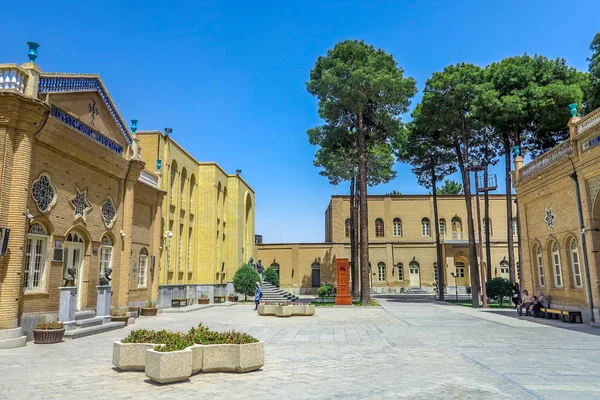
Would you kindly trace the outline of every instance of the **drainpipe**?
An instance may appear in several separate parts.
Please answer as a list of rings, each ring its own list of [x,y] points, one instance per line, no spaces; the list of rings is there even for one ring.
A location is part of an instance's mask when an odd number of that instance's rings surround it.
[[[573,160],[569,158],[572,164],[573,168],[573,173],[569,175],[573,180],[575,185],[576,200],[577,204],[581,240],[583,253],[583,258],[586,277],[588,299],[590,311],[591,319],[591,323],[595,322],[594,313],[594,309],[590,276],[588,260],[588,253],[586,240],[585,233],[584,221],[581,201],[579,184]]]

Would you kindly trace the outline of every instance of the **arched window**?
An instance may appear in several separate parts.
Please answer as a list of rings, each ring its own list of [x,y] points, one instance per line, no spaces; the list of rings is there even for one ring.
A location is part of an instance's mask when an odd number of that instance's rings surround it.
[[[580,288],[582,287],[582,281],[580,264],[578,250],[577,242],[575,239],[571,239],[569,249],[570,247],[570,255],[573,272],[573,282],[575,287]]]
[[[173,202],[173,194],[175,187],[175,181],[177,170],[177,162],[176,164],[175,160],[171,166],[170,177],[170,184],[169,199],[172,204]]]
[[[112,259],[113,243],[111,239],[108,235],[104,235],[101,240],[100,253],[100,274],[103,275],[106,268],[108,267],[112,268],[111,263],[112,265]]]
[[[67,234],[67,236],[66,241],[70,242],[83,243],[85,243],[84,242],[81,236],[78,234],[74,232]]]
[[[560,259],[560,250],[557,242],[553,242],[551,248],[551,258],[553,266],[554,272],[554,281],[555,287],[559,288],[563,286],[562,275],[562,271]]]
[[[393,221],[393,236],[396,237],[402,237],[402,222],[400,218],[395,218]]]
[[[545,286],[544,270],[543,265],[543,261],[542,250],[540,246],[537,246],[535,252],[536,256],[536,260],[538,272],[539,285],[543,287]]]
[[[182,171],[180,181],[180,187],[179,204],[180,208],[184,208],[184,198],[185,186],[185,182],[187,178],[187,172],[185,168],[183,168]]]
[[[195,176],[196,175],[192,174],[190,179],[189,196],[189,206],[190,212],[194,213],[193,212],[193,208],[192,210],[194,204],[193,199],[194,195],[195,183]]]
[[[378,281],[383,282],[386,280],[386,268],[385,263],[381,262],[379,262],[377,267],[378,269]]]
[[[452,231],[455,232],[462,232],[462,223],[460,218],[456,216],[454,217],[453,217],[451,221],[452,227]]]
[[[183,237],[184,229],[184,225],[180,223],[180,227],[178,241],[178,257],[177,270],[181,272],[182,258],[183,258],[182,251]]]
[[[446,231],[446,220],[443,218],[442,217],[439,221],[439,226],[440,236],[445,237]]]
[[[44,290],[45,286],[45,278],[47,255],[48,232],[44,226],[38,223],[32,223],[28,231],[25,257],[24,284],[24,291],[37,291]]]
[[[148,253],[146,248],[142,248],[139,253],[138,274],[138,288],[146,288],[147,284],[146,280],[147,275]]]
[[[513,219],[512,217],[512,232],[513,236],[517,236],[518,234],[518,220],[515,216]]]
[[[378,237],[384,237],[384,223],[382,219],[378,218],[375,222],[375,236]]]
[[[421,222],[422,232],[422,236],[425,237],[429,237],[430,235],[430,222],[428,218],[423,218]]]
[[[402,281],[404,280],[404,276],[403,263],[398,263],[396,266],[398,273],[398,281]]]
[[[492,236],[492,222],[490,218],[489,217],[486,221],[486,218],[483,218],[482,221],[483,235],[487,235],[489,229],[489,235]]]
[[[351,229],[351,221],[349,218],[345,220],[345,237],[350,237]]]

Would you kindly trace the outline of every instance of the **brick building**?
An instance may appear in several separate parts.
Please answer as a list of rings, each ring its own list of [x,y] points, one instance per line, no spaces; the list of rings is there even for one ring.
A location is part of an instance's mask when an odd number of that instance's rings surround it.
[[[386,195],[368,197],[369,216],[369,253],[371,273],[371,287],[379,293],[400,292],[413,289],[432,291],[433,285],[438,279],[432,195]],[[350,258],[350,209],[349,196],[333,196],[325,214],[325,243],[257,244],[257,259],[263,259],[263,264],[279,269],[281,287],[296,293],[313,293],[322,282],[335,283],[335,258]],[[471,284],[469,267],[468,240],[466,229],[466,206],[462,195],[438,195],[438,209],[445,270],[446,294],[466,293]],[[490,251],[492,263],[492,276],[502,276],[508,278],[507,247],[506,201],[505,195],[490,195]],[[482,256],[484,268],[486,256],[484,241]],[[516,236],[516,219],[512,224],[512,233]],[[456,281],[451,274],[456,274]]]
[[[599,279],[600,267],[600,202],[598,196],[600,186],[600,108],[582,118],[574,117],[569,121],[570,137],[565,141],[536,159],[523,166],[523,157],[516,157],[514,177],[519,206],[523,266],[522,271],[522,286],[531,289],[541,289],[551,300],[553,308],[581,311],[584,320],[590,320],[592,304],[600,305]],[[593,312],[596,323],[600,316],[597,308]]]
[[[13,64],[0,64],[0,226],[8,239],[8,247],[0,258],[0,347],[12,347],[24,344],[23,334],[28,335],[39,320],[57,320],[60,290],[67,270],[71,266],[75,269],[76,307],[78,311],[95,309],[100,275],[111,268],[112,307],[124,307],[144,303],[157,297],[158,277],[152,267],[159,254],[160,217],[163,192],[158,189],[156,176],[144,170],[135,136],[127,127],[99,76],[74,74],[44,73],[33,61],[21,65]]]

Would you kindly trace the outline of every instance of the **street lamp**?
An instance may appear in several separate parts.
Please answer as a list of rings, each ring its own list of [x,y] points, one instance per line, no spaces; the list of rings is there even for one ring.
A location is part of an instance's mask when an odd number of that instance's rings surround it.
[[[458,304],[458,293],[457,286],[458,288],[457,282],[457,278],[458,272],[451,272],[450,274],[455,280],[455,291],[456,301]]]
[[[476,206],[477,216],[478,238],[479,242],[478,246],[479,260],[480,264],[483,259],[482,250],[482,242],[481,219],[480,205],[479,190],[479,185],[478,172],[486,169],[486,167],[481,165],[481,162],[478,160],[473,160],[470,165],[469,170],[475,173]],[[479,269],[481,277],[481,294],[483,301],[483,307],[487,309],[487,301],[485,280],[486,278],[485,270],[480,267]]]

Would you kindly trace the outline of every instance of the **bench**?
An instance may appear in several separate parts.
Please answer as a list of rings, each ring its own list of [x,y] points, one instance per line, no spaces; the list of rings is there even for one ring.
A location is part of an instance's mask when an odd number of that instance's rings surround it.
[[[214,296],[214,303],[225,303],[226,296]]]
[[[186,298],[181,298],[177,299],[172,299],[171,303],[171,307],[179,307],[185,306],[189,305],[187,304],[188,302]]]
[[[582,317],[581,312],[577,311],[564,310],[549,308],[541,308],[540,311],[545,314],[546,319],[554,319],[554,315],[557,319],[562,318],[563,322],[578,323],[582,323]]]

